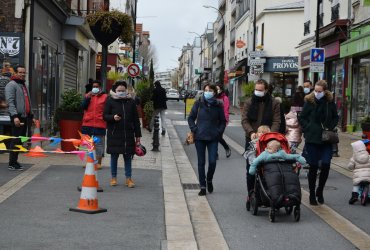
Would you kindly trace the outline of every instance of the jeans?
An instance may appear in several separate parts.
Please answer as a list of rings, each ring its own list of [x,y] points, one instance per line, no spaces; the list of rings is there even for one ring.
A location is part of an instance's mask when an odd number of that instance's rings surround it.
[[[206,188],[206,179],[208,182],[212,182],[213,177],[216,167],[217,156],[218,146],[218,140],[211,141],[199,140],[195,140],[195,145],[197,153],[198,163],[198,171],[200,187],[202,188]],[[207,178],[205,172],[206,154],[206,147],[208,151],[208,165]]]
[[[132,172],[132,156],[130,155],[124,154],[123,157],[124,157],[124,161],[125,173],[126,178],[131,178]],[[112,178],[117,176],[117,166],[119,155],[120,154],[111,154],[111,163],[110,165]]]
[[[154,120],[156,115],[160,114],[161,121],[162,131],[165,131],[166,130],[165,115],[165,109],[155,109],[151,120],[149,128],[151,128],[152,129],[154,125]]]

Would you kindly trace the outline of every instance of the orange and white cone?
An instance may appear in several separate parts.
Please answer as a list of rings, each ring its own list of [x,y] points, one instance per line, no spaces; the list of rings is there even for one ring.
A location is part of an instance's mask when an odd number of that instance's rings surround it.
[[[94,148],[93,152],[94,158],[94,166],[95,174],[96,182],[97,192],[102,192],[104,191],[102,187],[99,185],[98,176],[98,170],[97,165],[96,161],[97,163],[96,152]],[[82,190],[81,187],[77,187],[78,191],[81,191]]]
[[[77,208],[71,208],[68,210],[72,211],[90,214],[100,213],[107,212],[107,209],[99,208],[97,194],[97,181],[95,175],[95,170],[94,161],[92,153],[88,153],[87,156],[87,162],[85,170],[85,174],[83,179],[80,198]]]
[[[29,153],[25,154],[25,156],[32,157],[47,157],[47,155],[40,150],[41,148],[41,144],[40,140],[36,139],[31,139],[31,148],[29,151]],[[38,120],[36,120],[33,136],[34,137],[41,137],[40,130],[40,121]]]

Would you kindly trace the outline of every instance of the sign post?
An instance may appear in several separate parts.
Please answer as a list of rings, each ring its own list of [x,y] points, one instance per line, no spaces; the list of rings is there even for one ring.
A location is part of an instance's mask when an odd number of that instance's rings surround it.
[[[325,63],[325,52],[324,48],[312,48],[310,52],[310,71],[316,73],[314,72],[320,73],[324,72],[325,68],[324,61]]]
[[[127,71],[130,77],[131,76],[133,78],[137,77],[140,73],[140,68],[138,64],[132,63],[128,66]]]

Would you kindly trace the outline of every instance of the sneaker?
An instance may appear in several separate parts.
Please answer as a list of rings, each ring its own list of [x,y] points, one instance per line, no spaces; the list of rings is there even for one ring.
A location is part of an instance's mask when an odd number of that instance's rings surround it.
[[[116,177],[112,177],[111,182],[110,180],[110,185],[113,186],[117,186],[117,178]]]
[[[226,148],[226,156],[228,159],[231,155],[231,151],[229,147],[227,150]]]
[[[201,188],[199,194],[198,192],[198,196],[206,196],[206,189],[205,188]]]
[[[18,166],[14,164],[15,165],[10,165],[8,166],[8,170],[12,171],[16,171],[14,170],[19,171],[23,171],[24,170],[22,166],[18,165],[20,166]]]
[[[130,188],[134,188],[135,186],[135,184],[133,180],[131,179],[133,178],[126,178],[126,180],[125,185]]]
[[[357,200],[358,202],[358,193],[356,192],[352,192],[352,196],[349,201],[350,206],[351,205],[355,203]]]
[[[100,170],[102,169],[102,165],[98,163],[97,162],[96,167],[99,171]]]
[[[164,130],[162,130],[161,135],[165,135],[166,131]]]
[[[212,181],[207,181],[207,188],[209,193],[212,193],[213,191],[213,186]]]

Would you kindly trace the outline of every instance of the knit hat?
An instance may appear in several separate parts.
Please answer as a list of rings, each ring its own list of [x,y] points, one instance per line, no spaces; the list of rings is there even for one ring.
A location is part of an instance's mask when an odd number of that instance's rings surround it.
[[[353,157],[355,161],[361,164],[363,164],[368,163],[370,159],[369,154],[366,149],[366,147],[364,143],[361,140],[359,141],[354,142],[350,145],[352,145],[353,151]]]

